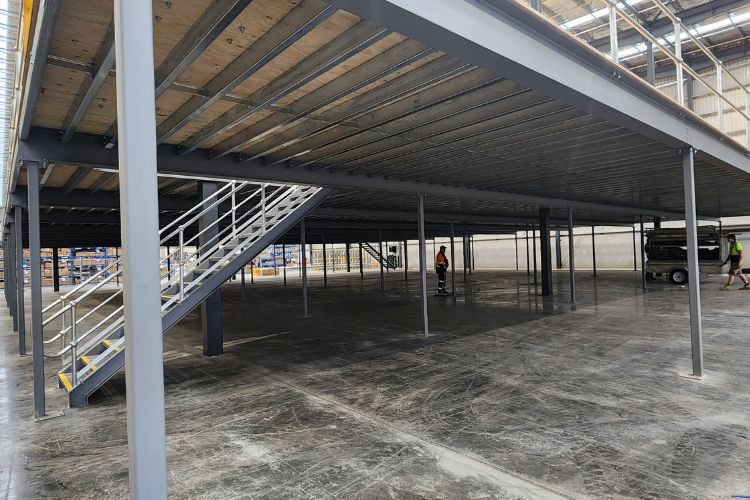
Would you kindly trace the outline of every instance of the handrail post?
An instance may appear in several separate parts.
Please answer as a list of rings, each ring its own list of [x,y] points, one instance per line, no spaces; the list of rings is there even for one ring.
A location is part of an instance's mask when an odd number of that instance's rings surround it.
[[[61,334],[61,350],[64,350],[66,343],[66,336],[65,332],[66,328],[66,323],[65,314],[63,311],[61,318],[62,328],[60,332]],[[64,298],[61,302],[61,311],[65,310],[66,304]],[[61,358],[61,362],[64,367],[64,357],[64,353]]]
[[[180,225],[179,230],[179,256],[178,260],[179,268],[179,299],[181,303],[184,299],[184,257],[184,227]]]
[[[676,66],[676,80],[677,100],[679,104],[684,106],[683,69],[683,62],[681,42],[681,29],[679,20],[673,23],[674,27],[674,33],[675,41],[674,39],[675,54],[677,59]]]
[[[262,208],[262,234],[266,234],[266,185],[267,184],[263,183],[261,188]]]
[[[231,197],[232,213],[231,217],[232,221],[232,235],[236,230],[236,181],[232,180],[231,182],[232,188],[231,186],[232,192]]]
[[[718,93],[717,96],[717,105],[718,127],[720,131],[724,132],[724,103],[723,98],[724,94],[723,77],[722,73],[723,69],[720,60],[716,65],[716,85]]]
[[[74,388],[77,384],[78,379],[77,372],[77,349],[76,310],[77,304],[74,300],[71,304],[71,339],[70,343],[71,359],[71,383]]]

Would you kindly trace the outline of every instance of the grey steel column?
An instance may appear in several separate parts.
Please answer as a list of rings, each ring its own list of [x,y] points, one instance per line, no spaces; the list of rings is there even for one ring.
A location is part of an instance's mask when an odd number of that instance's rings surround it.
[[[542,296],[552,296],[553,292],[553,283],[552,260],[550,234],[550,208],[540,208],[539,214],[540,216],[540,234],[542,274]]]
[[[656,83],[655,70],[655,63],[653,43],[650,41],[646,41],[646,50],[647,70],[647,74],[646,79],[649,83],[653,85]]]
[[[59,277],[60,279],[59,270],[59,250],[56,246],[52,249],[53,273],[53,292],[59,292],[60,282]]]
[[[380,263],[380,283],[381,291],[384,290],[384,267],[386,264],[383,253],[382,230],[378,229],[379,247],[379,253],[381,262]]]
[[[644,228],[644,224],[643,215],[640,215],[640,242],[641,252],[640,250],[641,258],[641,275],[642,287],[644,291],[647,289],[646,270],[646,260],[645,247]]]
[[[450,260],[451,268],[451,275],[452,295],[455,301],[456,296],[455,275],[455,238],[454,225],[452,221],[450,224],[450,248],[451,256]]]
[[[161,311],[159,225],[156,152],[152,0],[114,0],[114,18],[117,70],[116,74],[121,233],[124,261],[123,291],[127,398],[127,422],[130,492],[131,498],[160,500],[167,498],[167,473],[165,436],[162,324]]]
[[[20,206],[15,206],[14,224],[15,226],[15,257],[16,271],[15,276],[17,309],[16,307],[19,342],[19,355],[26,355],[26,339],[24,289],[25,284],[24,280],[23,257],[23,208]]]
[[[514,234],[515,255],[515,260],[516,268],[517,272],[519,269],[518,248],[518,237],[517,230]]]
[[[692,147],[682,151],[686,226],[687,233],[689,302],[693,376],[702,377],[703,373],[703,355],[699,273],[697,237],[697,222],[695,196],[694,163],[694,152]]]
[[[351,272],[350,251],[350,243],[346,241],[345,245],[346,259],[346,271],[347,273]]]
[[[468,261],[467,252],[467,244],[466,235],[464,232],[462,235],[462,255],[463,273],[464,283],[468,282],[467,281],[467,259]]]
[[[246,287],[245,267],[244,265],[241,269],[241,287],[243,291],[243,295]]]
[[[282,251],[283,273],[283,283],[285,287],[287,284],[287,274],[286,267],[287,263],[285,247],[286,249],[286,246],[284,242],[282,245]]]
[[[365,279],[364,278],[363,263],[363,249],[361,239],[358,243],[359,263],[359,269],[361,280]]]
[[[204,356],[215,356],[223,354],[223,332],[221,302],[221,289],[219,288],[206,298],[200,305]],[[219,216],[219,207],[217,205],[207,210],[199,219],[199,229],[202,233],[199,237],[199,246],[203,249],[211,248],[218,243],[219,228],[216,223]],[[205,200],[214,195],[218,189],[217,182],[200,181],[198,185],[198,193],[201,199]]]
[[[694,103],[694,79],[691,73],[686,73],[685,77],[686,87],[687,92],[686,93],[686,97],[687,105],[688,109],[694,111],[695,108]]]
[[[8,270],[7,278],[5,285],[8,289],[8,297],[9,307],[13,322],[13,331],[18,331],[17,297],[16,278],[17,266],[15,256],[15,222],[9,223],[8,246],[6,249],[8,254],[3,256],[7,261],[6,267]]]
[[[593,276],[596,277],[597,275],[596,252],[595,241],[595,226],[593,225],[591,226],[592,232],[592,256],[593,272]]]
[[[301,265],[302,279],[303,301],[303,309],[305,318],[309,317],[308,302],[308,293],[307,270],[306,240],[305,221],[304,217],[300,222],[300,229]]]
[[[527,263],[527,277],[530,276],[531,272],[530,265],[530,258],[529,237],[529,232],[527,229],[525,232],[526,259]]]
[[[637,253],[636,234],[636,230],[634,225],[632,228],[633,256],[633,270],[637,272]]]
[[[408,242],[409,241],[405,240],[403,246],[403,258],[404,276],[404,280],[408,282]]]
[[[327,287],[327,259],[326,242],[325,237],[326,236],[322,235],[322,252],[323,268],[324,288]]]
[[[27,186],[28,192],[27,197],[29,222],[28,223],[30,267],[31,309],[31,321],[33,368],[34,409],[36,418],[45,416],[44,359],[44,351],[42,317],[41,253],[39,201],[39,177],[38,162],[27,162]]]
[[[3,233],[2,248],[3,246],[3,291],[7,306],[10,307],[10,302],[8,294],[8,282],[9,278],[8,265],[8,235],[7,231]]]
[[[470,247],[470,275],[474,269],[475,271],[475,263],[474,242],[474,236],[473,233],[470,237],[469,241]]]
[[[427,260],[425,234],[424,211],[424,195],[418,194],[418,222],[419,244],[420,277],[421,281],[421,300],[423,323],[424,336],[427,337],[429,333],[428,306],[427,299]]]
[[[563,264],[562,261],[561,238],[560,230],[555,230],[555,243],[556,265],[556,269],[562,269]]]
[[[532,242],[533,264],[533,274],[534,278],[533,281],[535,288],[538,284],[538,276],[537,253],[537,246],[536,229],[535,225],[532,230]]]
[[[576,292],[575,269],[574,240],[573,209],[568,207],[568,242],[569,258],[570,288],[571,304],[576,304]]]

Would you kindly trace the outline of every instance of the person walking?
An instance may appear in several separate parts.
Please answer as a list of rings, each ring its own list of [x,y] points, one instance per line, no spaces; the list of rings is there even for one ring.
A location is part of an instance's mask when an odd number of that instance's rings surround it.
[[[728,234],[726,238],[729,243],[729,253],[722,265],[730,264],[730,266],[727,283],[721,287],[721,290],[727,291],[732,289],[734,281],[736,276],[739,276],[740,280],[744,283],[742,290],[750,290],[750,284],[747,278],[742,272],[742,266],[744,262],[744,252],[742,244],[738,242],[734,234]]]
[[[449,260],[445,254],[446,246],[441,246],[435,260],[436,271],[438,278],[437,295],[442,296],[448,295],[445,289],[446,283],[446,276],[449,265]]]

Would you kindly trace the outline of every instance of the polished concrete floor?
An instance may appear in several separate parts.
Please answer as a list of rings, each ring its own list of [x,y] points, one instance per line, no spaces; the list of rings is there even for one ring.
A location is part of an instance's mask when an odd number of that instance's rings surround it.
[[[225,355],[208,359],[201,355],[200,318],[194,313],[165,336],[166,421],[170,495],[174,498],[474,498],[729,498],[750,493],[750,363],[749,292],[718,292],[719,278],[703,283],[706,378],[700,382],[679,376],[691,369],[686,289],[658,283],[643,295],[637,272],[604,272],[595,280],[582,272],[578,277],[579,304],[570,311],[566,273],[555,274],[557,297],[549,301],[537,296],[525,273],[478,271],[464,284],[460,275],[457,300],[430,297],[431,337],[421,337],[417,275],[405,282],[401,273],[390,273],[381,292],[377,274],[332,276],[324,290],[319,274],[312,278],[309,319],[302,318],[300,286],[295,276],[285,288],[276,280],[258,281],[243,291],[236,281],[224,287]],[[122,498],[128,494],[124,375],[120,375],[103,389],[88,408],[67,410],[63,416],[35,423],[31,415],[31,358],[18,356],[7,313],[0,314],[0,498]],[[51,414],[65,406],[64,394],[53,385],[54,365],[49,367],[48,408]]]

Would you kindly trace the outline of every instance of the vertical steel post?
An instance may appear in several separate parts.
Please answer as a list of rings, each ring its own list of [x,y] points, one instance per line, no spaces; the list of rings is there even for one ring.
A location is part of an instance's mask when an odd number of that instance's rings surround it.
[[[644,228],[644,224],[643,215],[640,215],[640,244],[641,266],[641,274],[642,288],[644,291],[647,289],[646,270],[646,260],[645,247]]]
[[[573,212],[573,208],[568,208],[568,240],[570,285],[570,300],[571,304],[576,304],[576,291],[575,268],[574,238]]]
[[[532,242],[533,264],[533,274],[534,278],[533,281],[535,288],[538,284],[538,269],[537,260],[536,227],[534,226],[532,230]]]
[[[550,231],[551,222],[550,219],[550,208],[542,207],[539,212],[540,220],[540,238],[541,252],[542,296],[553,296],[553,276]]]
[[[456,297],[455,274],[455,237],[454,226],[453,222],[450,222],[450,249],[451,255],[450,259],[451,271],[451,278],[452,294],[454,301]]]
[[[559,230],[555,230],[555,242],[556,264],[556,269],[562,269],[563,264],[562,261],[561,238],[561,235]]]
[[[408,282],[408,242],[406,239],[403,244],[403,258],[404,276],[404,280]]]
[[[245,267],[244,265],[241,269],[241,285],[244,295],[244,291],[246,287],[246,280],[245,271]]]
[[[16,271],[15,276],[17,309],[16,307],[19,342],[19,355],[26,355],[26,337],[25,314],[25,305],[24,288],[25,284],[23,262],[24,253],[23,252],[23,208],[17,205],[14,209],[15,211],[14,221],[15,231],[15,257]]]
[[[223,332],[221,302],[222,293],[220,288],[209,295],[201,304],[200,308],[204,356],[215,356],[223,354]],[[198,221],[200,234],[198,243],[201,250],[201,257],[206,254],[218,243],[219,233],[218,219],[219,215],[219,206],[215,204],[212,208],[206,209]],[[216,182],[200,181],[198,185],[198,194],[204,202],[216,196],[219,187]]]
[[[531,0],[531,7],[535,10],[539,12],[541,12],[542,11],[541,6],[541,0]]]
[[[364,273],[363,254],[363,248],[361,240],[361,238],[358,243],[359,265],[359,269],[361,281],[363,281],[364,277]]]
[[[379,245],[380,267],[380,285],[381,291],[384,290],[384,267],[386,263],[383,253],[383,248],[382,231],[380,228],[378,231]]]
[[[700,289],[697,236],[697,221],[695,197],[694,152],[692,148],[686,148],[682,153],[685,207],[688,259],[688,277],[690,320],[693,376],[702,377],[703,373],[703,358]]]
[[[347,273],[351,272],[350,246],[350,242],[346,242],[345,244],[346,260],[345,259],[346,265],[346,271]]]
[[[595,239],[595,226],[593,225],[591,226],[592,234],[591,232],[592,242],[592,256],[593,276],[596,277],[597,275],[596,252]]]
[[[326,240],[324,235],[321,236],[322,240],[322,254],[323,268],[324,288],[327,287],[327,259]]]
[[[616,9],[613,5],[608,8],[609,20],[610,53],[612,59],[615,63],[619,63],[619,47],[618,40],[617,17]]]
[[[7,289],[9,307],[13,322],[13,331],[18,331],[17,296],[17,292],[16,277],[17,269],[15,253],[15,222],[9,223],[9,230],[7,242],[9,246],[3,249],[8,251],[4,255],[4,260],[7,260],[6,268],[8,269],[7,278],[4,284]]]
[[[529,237],[529,232],[527,229],[525,232],[525,241],[526,253],[527,273],[527,277],[530,276],[531,272],[530,263],[530,258]]]
[[[679,22],[674,22],[674,33],[675,41],[674,39],[675,54],[677,59],[676,68],[676,82],[677,100],[680,105],[684,105],[684,93],[683,62],[682,51],[681,30]]]
[[[718,125],[718,129],[723,132],[724,130],[724,102],[723,98],[724,94],[723,75],[723,67],[720,60],[716,65],[716,87],[718,92],[717,99],[717,109]]]
[[[462,254],[463,276],[463,280],[465,284],[467,281],[467,263],[468,259],[467,254],[467,240],[465,231],[462,235]]]
[[[43,417],[45,413],[44,362],[44,351],[42,317],[41,251],[40,230],[39,195],[39,175],[38,162],[27,162],[28,213],[29,221],[28,228],[30,263],[31,313],[31,326],[32,338],[34,407],[36,417]]]
[[[693,76],[689,72],[685,76],[686,98],[686,102],[688,109],[695,111],[694,102],[694,90],[695,84]]]
[[[473,270],[475,270],[475,262],[474,241],[474,234],[470,235],[470,265],[471,263],[470,271],[470,275]]]
[[[114,17],[117,70],[116,76],[121,228],[124,259],[124,288],[123,293],[126,352],[127,424],[131,497],[138,499],[167,499],[167,474],[165,436],[162,329],[159,270],[159,223],[156,157],[156,132],[154,68],[153,63],[153,16],[151,0],[114,0]]]
[[[632,227],[632,232],[633,254],[633,270],[637,272],[637,252],[636,233],[636,229],[634,225]]]
[[[287,284],[287,270],[286,247],[285,243],[282,243],[282,251],[283,273],[283,283],[285,287]]]
[[[519,269],[518,245],[518,235],[517,231],[515,232],[514,233],[514,239],[515,253],[515,257],[516,271],[520,270]]]
[[[52,247],[52,260],[53,282],[53,292],[59,292],[60,285],[59,262],[59,249],[56,247]]]
[[[647,66],[646,79],[651,85],[655,85],[656,81],[655,72],[655,64],[654,49],[652,41],[646,41],[646,58]]]
[[[424,335],[426,338],[429,334],[428,305],[427,302],[427,260],[425,234],[424,211],[424,194],[418,194],[418,222],[419,244],[420,277],[421,281],[421,303]]]
[[[306,236],[305,219],[303,218],[300,222],[300,233],[301,263],[302,280],[303,302],[303,309],[305,318],[309,317],[308,300],[307,264],[306,245]]]

